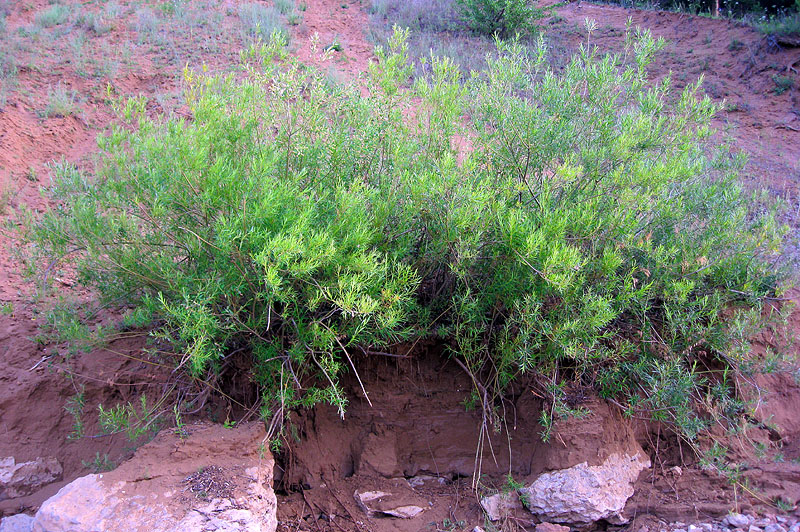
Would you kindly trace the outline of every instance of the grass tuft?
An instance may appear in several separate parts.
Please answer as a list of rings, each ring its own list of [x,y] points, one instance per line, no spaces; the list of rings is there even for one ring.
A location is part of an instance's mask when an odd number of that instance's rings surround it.
[[[42,28],[48,28],[62,24],[68,21],[71,12],[69,6],[57,3],[50,6],[46,9],[36,14],[34,18],[34,21],[36,25]]]
[[[274,7],[267,7],[253,2],[249,2],[240,5],[238,9],[238,14],[244,29],[246,35],[252,38],[260,38],[267,41],[275,33],[280,34],[283,38],[288,40],[289,33],[283,24],[279,10]]]
[[[68,90],[64,85],[59,82],[55,88],[51,88],[48,92],[48,99],[46,107],[40,114],[44,118],[56,117],[65,117],[75,115],[78,109],[77,100],[77,93],[73,90]]]

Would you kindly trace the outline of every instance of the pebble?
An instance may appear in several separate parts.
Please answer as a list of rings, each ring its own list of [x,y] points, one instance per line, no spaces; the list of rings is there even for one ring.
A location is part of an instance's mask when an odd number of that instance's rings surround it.
[[[778,524],[770,524],[766,526],[765,525],[764,532],[787,532],[785,528],[782,525]]]
[[[723,524],[726,524],[734,528],[739,528],[743,529],[750,525],[750,521],[747,516],[737,513],[731,513],[726,516],[723,520]]]
[[[732,512],[718,520],[688,524],[678,521],[670,523],[663,523],[664,527],[658,532],[800,532],[800,515],[796,516],[792,515],[778,516],[773,514],[755,515],[748,515]],[[654,532],[645,527],[641,527],[637,532]]]

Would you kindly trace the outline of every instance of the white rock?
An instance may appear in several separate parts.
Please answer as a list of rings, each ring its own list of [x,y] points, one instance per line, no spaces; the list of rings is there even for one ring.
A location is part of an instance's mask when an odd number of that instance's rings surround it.
[[[50,483],[61,480],[63,472],[62,467],[56,459],[51,457],[45,458],[38,458],[29,462],[16,463],[14,456],[0,459],[0,500],[25,496],[31,494]]]
[[[517,511],[524,509],[519,496],[516,492],[510,492],[508,493],[500,493],[490,496],[482,498],[480,503],[490,521],[497,521],[508,517],[512,515]]]
[[[424,511],[424,508],[420,505],[425,503],[415,494],[410,494],[399,489],[394,493],[378,490],[354,491],[354,498],[363,511],[370,516],[385,516],[406,519],[410,519],[415,517]]]
[[[3,518],[0,522],[0,532],[30,532],[32,527],[33,517],[25,514],[18,514]]]
[[[249,424],[232,430],[216,426],[195,427],[188,439],[179,439],[176,435],[162,432],[154,441],[140,448],[133,459],[114,471],[100,475],[88,475],[77,479],[63,488],[40,507],[33,522],[32,532],[100,532],[109,531],[132,532],[144,531],[153,532],[274,532],[277,526],[277,500],[271,487],[274,462],[269,452],[260,445],[265,435],[263,424]],[[142,467],[157,468],[146,472]]]
[[[764,532],[787,532],[785,527],[779,524],[768,524],[768,525],[764,527]]]
[[[689,531],[687,532],[701,532],[704,530],[698,526],[693,525],[689,525],[687,530]]]
[[[608,457],[604,463],[598,466],[589,466],[584,462],[573,467],[541,475],[531,486],[520,490],[521,496],[525,498],[530,511],[545,520],[566,523],[591,523],[604,519],[616,524],[622,524],[629,520],[622,515],[627,500],[634,494],[633,484],[643,470],[650,467],[650,460],[638,453],[633,456],[614,454]]]

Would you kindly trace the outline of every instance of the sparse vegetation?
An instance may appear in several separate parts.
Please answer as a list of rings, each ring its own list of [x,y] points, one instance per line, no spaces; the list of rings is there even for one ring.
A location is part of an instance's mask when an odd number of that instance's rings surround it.
[[[772,78],[776,85],[773,91],[776,95],[780,95],[789,90],[794,86],[794,80],[792,77],[775,74]]]
[[[72,433],[70,434],[69,439],[78,439],[84,436],[85,428],[83,418],[85,403],[85,398],[84,391],[82,390],[67,400],[63,409],[73,417]]]
[[[44,28],[48,28],[62,24],[68,21],[71,13],[69,6],[59,3],[55,3],[35,15],[34,21],[37,26]]]
[[[295,8],[294,0],[274,0],[274,7],[283,15],[287,15],[293,12]]]
[[[46,107],[42,110],[41,115],[46,118],[55,117],[66,117],[76,114],[78,109],[77,100],[77,93],[73,90],[67,89],[64,85],[59,82],[56,86],[48,91],[48,99]]]
[[[278,9],[251,2],[242,4],[238,7],[238,13],[245,32],[249,37],[267,40],[275,33],[279,34],[284,41],[288,41],[288,32],[284,26]]]
[[[173,412],[172,405],[165,405],[166,398],[169,394],[167,393],[154,403],[148,402],[146,395],[140,395],[138,405],[131,402],[118,404],[108,409],[104,408],[102,403],[99,407],[99,420],[101,428],[105,434],[125,433],[131,442],[135,442],[141,437],[148,434],[153,437],[161,427],[162,418]]]
[[[729,44],[728,46],[728,50],[731,51],[738,51],[744,48],[744,43],[736,39],[732,39]]]
[[[798,5],[794,11],[780,15],[768,17],[764,20],[760,20],[756,24],[757,29],[764,34],[772,36],[793,37],[800,39],[800,5]]]
[[[549,69],[542,45],[531,53],[517,41],[500,44],[485,73],[465,81],[450,59],[431,57],[426,74],[408,87],[407,34],[398,30],[370,69],[371,94],[363,96],[357,87],[333,86],[315,69],[301,69],[288,56],[280,33],[244,52],[245,79],[186,72],[186,98],[194,119],[147,118],[142,97],[117,103],[124,123],[99,142],[105,154],[94,179],[63,166],[52,193],[63,207],[32,223],[29,236],[52,258],[71,256],[80,278],[106,301],[125,302],[158,338],[175,346],[174,363],[196,377],[215,379],[227,370],[226,353],[248,352],[253,380],[261,388],[261,414],[278,435],[290,409],[324,402],[344,413],[348,401],[339,382],[343,372],[357,372],[356,356],[391,348],[401,340],[427,338],[443,343],[476,382],[470,401],[484,411],[491,426],[500,427],[498,404],[507,385],[522,374],[536,375],[551,423],[559,417],[585,414],[565,403],[564,380],[592,387],[634,412],[648,413],[693,441],[711,422],[735,392],[698,368],[698,361],[711,359],[732,373],[748,360],[748,327],[760,324],[763,300],[780,292],[781,273],[768,260],[777,254],[782,235],[765,200],[746,195],[736,182],[741,159],[712,153],[709,123],[716,107],[692,84],[673,102],[667,85],[650,85],[645,68],[661,45],[647,33],[625,35],[631,66],[586,48],[558,76]],[[100,411],[104,429],[140,434],[173,405],[143,403]],[[239,15],[257,38],[263,12],[245,3]],[[474,151],[458,155],[452,141],[457,134],[472,139]],[[414,121],[403,115],[412,100],[419,103]]]
[[[9,185],[4,184],[0,184],[0,215],[5,215],[9,213],[9,209],[12,195],[11,188]]]
[[[116,464],[110,459],[108,454],[106,452],[101,456],[98,450],[95,457],[92,461],[82,461],[82,465],[96,474],[97,473],[107,472],[116,468]]]

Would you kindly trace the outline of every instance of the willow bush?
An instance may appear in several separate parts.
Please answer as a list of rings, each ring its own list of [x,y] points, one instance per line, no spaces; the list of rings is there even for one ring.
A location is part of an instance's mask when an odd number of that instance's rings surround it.
[[[743,193],[737,181],[741,159],[711,145],[709,124],[716,107],[693,86],[675,96],[668,82],[650,83],[645,69],[660,45],[649,33],[629,32],[623,55],[600,55],[587,43],[560,75],[548,69],[543,42],[532,55],[516,42],[500,43],[486,70],[464,80],[450,60],[431,57],[429,75],[410,84],[404,32],[396,29],[388,50],[379,49],[363,86],[330,84],[323,74],[288,57],[279,35],[242,53],[244,75],[214,76],[187,70],[184,77],[191,118],[147,115],[142,98],[120,102],[120,123],[101,139],[102,160],[91,177],[62,165],[51,190],[59,206],[32,223],[29,234],[43,253],[75,264],[81,281],[103,299],[128,308],[127,323],[152,326],[153,335],[173,343],[177,365],[199,379],[222,372],[233,353],[247,353],[250,374],[260,391],[262,415],[278,433],[289,410],[325,401],[345,412],[347,400],[340,383],[343,373],[357,371],[358,359],[411,339],[436,338],[476,380],[471,399],[500,424],[498,400],[516,378],[531,374],[549,395],[549,408],[542,413],[545,439],[554,418],[581,413],[565,401],[567,383],[588,386],[633,412],[645,410],[691,439],[706,430],[715,403],[730,405],[734,392],[726,376],[747,360],[746,324],[758,319],[764,298],[775,294],[782,277],[771,264],[782,236],[766,203]],[[723,377],[705,370],[724,367]]]

